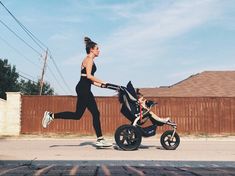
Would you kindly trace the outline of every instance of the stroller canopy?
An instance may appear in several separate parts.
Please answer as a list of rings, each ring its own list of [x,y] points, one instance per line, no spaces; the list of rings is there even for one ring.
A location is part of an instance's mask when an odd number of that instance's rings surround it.
[[[129,93],[137,100],[138,99],[137,96],[136,92],[130,80],[127,85],[127,88],[126,88]]]
[[[136,118],[135,115],[135,114],[139,113],[139,108],[137,95],[135,90],[131,82],[132,81],[129,81],[126,88],[120,89],[119,94],[119,100],[122,105],[121,111],[123,115],[127,117],[130,121],[132,121]]]

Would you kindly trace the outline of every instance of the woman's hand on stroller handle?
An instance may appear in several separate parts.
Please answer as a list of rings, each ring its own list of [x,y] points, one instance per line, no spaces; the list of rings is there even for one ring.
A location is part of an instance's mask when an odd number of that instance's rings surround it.
[[[105,86],[104,84],[102,88],[106,88],[118,91],[120,90],[122,86],[117,85],[109,83],[106,83]]]
[[[107,88],[107,83],[101,83],[100,87],[103,88]]]

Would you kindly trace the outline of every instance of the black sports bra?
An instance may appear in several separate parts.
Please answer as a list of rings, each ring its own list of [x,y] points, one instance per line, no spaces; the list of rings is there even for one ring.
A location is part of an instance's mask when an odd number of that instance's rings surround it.
[[[93,76],[94,74],[95,73],[97,69],[95,64],[93,63],[91,73]],[[83,66],[83,63],[82,65],[81,74],[87,74],[86,69],[87,68]]]

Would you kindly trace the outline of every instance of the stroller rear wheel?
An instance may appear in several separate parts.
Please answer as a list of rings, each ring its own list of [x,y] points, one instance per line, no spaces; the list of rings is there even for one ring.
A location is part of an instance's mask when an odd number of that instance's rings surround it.
[[[172,137],[174,131],[172,130],[167,130],[169,131],[165,131],[161,136],[161,140],[160,138],[161,144],[166,150],[174,150],[178,147],[180,143],[180,139],[179,135],[175,132],[174,136]]]
[[[131,150],[137,150],[141,143],[142,137],[141,133],[137,127],[130,125],[123,125],[118,128],[117,129],[115,133],[115,140],[117,144],[121,149],[130,151]]]

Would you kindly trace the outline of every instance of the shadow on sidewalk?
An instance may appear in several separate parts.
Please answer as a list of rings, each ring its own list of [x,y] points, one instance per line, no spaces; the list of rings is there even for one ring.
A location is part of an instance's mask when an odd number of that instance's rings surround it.
[[[96,147],[94,143],[92,142],[84,142],[82,143],[81,143],[77,145],[53,145],[49,146],[50,148],[57,147],[78,147],[90,145],[91,146]]]
[[[82,143],[81,143],[77,145],[53,145],[49,146],[50,148],[63,147],[76,147],[91,146],[98,149],[114,149],[114,150],[125,151],[123,150],[116,145],[116,142],[115,144],[114,142],[112,147],[98,147],[93,143],[95,142],[84,142]],[[152,148],[156,148],[158,150],[165,150],[164,148],[160,146],[150,145],[143,145],[141,144],[138,149],[143,150],[149,149]]]
[[[80,147],[87,146],[91,146],[97,149],[112,149],[112,147],[98,147],[92,142],[84,142],[82,143],[81,143],[77,145],[53,145],[49,146],[50,148],[61,147]]]
[[[141,144],[138,149],[137,149],[133,151],[140,150],[144,150],[152,148],[154,148],[158,150],[166,150],[164,148],[160,146],[150,145],[143,145]],[[122,149],[117,145],[117,144],[113,144],[113,149],[122,151],[126,151]]]

